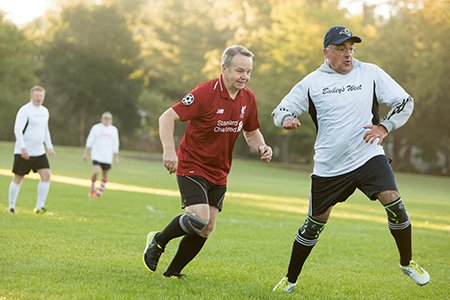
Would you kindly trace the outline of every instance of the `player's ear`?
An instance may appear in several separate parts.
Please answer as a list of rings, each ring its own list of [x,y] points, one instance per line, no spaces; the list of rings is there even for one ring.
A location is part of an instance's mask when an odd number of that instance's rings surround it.
[[[221,68],[222,73],[224,73],[224,72],[227,68],[224,63],[223,65],[222,63]]]

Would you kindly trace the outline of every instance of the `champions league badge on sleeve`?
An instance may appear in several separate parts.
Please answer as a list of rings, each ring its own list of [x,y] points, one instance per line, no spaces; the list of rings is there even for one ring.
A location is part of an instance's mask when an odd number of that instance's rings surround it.
[[[182,102],[183,104],[188,106],[192,104],[194,101],[194,96],[192,94],[188,94],[183,97]]]

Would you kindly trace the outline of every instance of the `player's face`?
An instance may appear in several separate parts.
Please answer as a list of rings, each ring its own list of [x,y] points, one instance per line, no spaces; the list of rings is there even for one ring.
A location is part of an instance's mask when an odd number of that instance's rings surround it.
[[[244,88],[250,79],[253,63],[253,58],[238,53],[232,58],[230,67],[222,66],[222,77],[224,81],[225,85],[227,89],[230,93],[234,93]]]
[[[32,92],[31,97],[31,101],[34,105],[39,106],[43,104],[45,97],[45,92],[37,90],[36,90]]]
[[[106,126],[108,126],[112,124],[112,117],[109,115],[103,115],[101,119],[102,124]]]
[[[354,41],[347,41],[343,44],[337,45],[331,45],[324,49],[324,54],[328,60],[331,68],[335,71],[342,74],[348,74],[352,69],[352,61],[355,50]]]

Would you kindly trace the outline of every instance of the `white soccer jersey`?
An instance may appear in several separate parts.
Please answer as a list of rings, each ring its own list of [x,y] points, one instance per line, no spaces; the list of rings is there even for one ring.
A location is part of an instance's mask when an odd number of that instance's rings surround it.
[[[91,148],[91,159],[103,163],[112,164],[113,159],[113,155],[119,153],[119,138],[118,129],[114,125],[110,125],[106,126],[101,123],[93,125],[88,136],[86,144],[86,148]]]
[[[411,115],[413,108],[413,100],[403,88],[399,85],[385,72],[375,65],[353,59],[353,70],[347,74],[340,74],[331,69],[326,61],[315,71],[311,73],[294,86],[272,113],[276,125],[280,127],[285,119],[299,116],[305,112],[309,112],[317,128],[317,135],[315,144],[314,165],[313,174],[324,177],[334,176],[344,174],[354,170],[376,155],[384,154],[384,148],[376,142],[372,144],[364,142],[363,135],[369,129],[363,129],[364,125],[378,124],[378,104],[383,103],[391,107],[391,111],[380,124],[386,127],[389,132],[403,125]]]
[[[51,138],[48,126],[49,114],[48,109],[42,105],[38,106],[34,105],[30,100],[30,102],[22,106],[17,113],[14,127],[14,131],[16,139],[14,154],[21,154],[21,149],[26,148],[30,156],[39,156],[45,154],[44,142],[47,149],[53,149]]]

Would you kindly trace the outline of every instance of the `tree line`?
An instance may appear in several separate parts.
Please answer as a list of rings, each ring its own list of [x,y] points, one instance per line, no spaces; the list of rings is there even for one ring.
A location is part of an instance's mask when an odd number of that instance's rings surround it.
[[[219,75],[221,51],[230,44],[243,44],[255,54],[254,67],[250,86],[257,96],[261,129],[268,143],[273,146],[278,161],[311,163],[315,129],[308,115],[301,116],[302,128],[294,132],[288,132],[274,127],[270,113],[292,86],[323,62],[322,47],[324,32],[333,25],[345,25],[364,40],[357,47],[356,58],[377,64],[385,70],[415,98],[415,110],[407,125],[385,139],[385,147],[396,168],[403,171],[416,171],[448,175],[450,171],[450,102],[446,89],[449,81],[450,67],[446,54],[450,46],[449,0],[390,0],[382,2],[390,8],[389,18],[376,14],[376,5],[365,5],[362,14],[352,15],[335,0],[106,0],[99,4],[92,0],[62,1],[60,6],[20,28],[7,21],[0,12],[0,118],[0,134],[3,140],[15,140],[12,131],[16,110],[27,101],[30,86],[39,83],[47,89],[46,104],[51,113],[50,126],[55,144],[72,145],[83,145],[90,126],[99,120],[102,111],[111,111],[120,130],[122,143],[126,148],[160,151],[157,120],[160,114],[198,84]],[[240,156],[251,155],[242,141],[237,144],[236,154]],[[183,127],[177,128],[177,135],[181,136]]]

